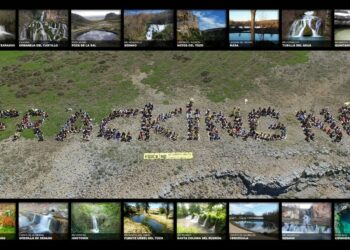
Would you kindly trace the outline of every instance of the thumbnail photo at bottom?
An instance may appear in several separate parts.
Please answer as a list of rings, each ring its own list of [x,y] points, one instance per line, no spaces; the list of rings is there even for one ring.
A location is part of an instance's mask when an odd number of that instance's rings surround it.
[[[231,240],[279,240],[279,230],[280,226],[279,215],[279,203],[277,202],[256,203],[250,202],[241,202],[237,203],[229,203],[229,234]]]
[[[174,204],[170,202],[124,202],[124,240],[160,240],[173,239],[174,229]]]
[[[69,229],[68,213],[68,203],[64,202],[20,202],[18,207],[19,221],[18,225],[19,239],[22,240],[67,240],[69,237],[68,233]]]
[[[226,207],[226,203],[218,202],[178,202],[177,205],[177,220],[176,224],[177,228],[177,240],[220,240],[226,238],[226,213],[227,215]]]
[[[350,203],[335,203],[334,206],[334,229],[335,239],[338,240],[349,240],[350,238]]]
[[[331,213],[332,207],[330,202],[308,202],[296,203],[282,202],[282,240],[330,240],[332,237],[332,217]]]
[[[71,204],[71,236],[72,240],[119,240],[121,235],[121,203],[115,202],[90,202],[86,203],[80,202],[76,202]]]
[[[16,204],[14,203],[0,203],[0,240],[12,240],[16,239]]]

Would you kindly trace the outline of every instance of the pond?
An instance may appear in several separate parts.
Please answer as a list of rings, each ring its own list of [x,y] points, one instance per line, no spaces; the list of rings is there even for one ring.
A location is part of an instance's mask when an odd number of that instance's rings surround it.
[[[340,219],[338,224],[337,225],[337,233],[346,234],[350,234],[350,213],[348,212],[346,213],[344,213],[340,214]]]
[[[145,224],[150,227],[151,231],[155,233],[160,233],[164,231],[165,227],[164,225],[155,220],[148,217],[144,215],[136,215],[131,217],[132,221],[137,222],[135,223]]]
[[[251,37],[251,33],[249,32],[243,32],[239,33],[230,33],[229,36],[230,41],[250,41]],[[258,33],[256,33],[255,36],[255,40],[258,41],[267,41],[278,42],[279,40],[279,35],[277,34],[266,34],[262,35]]]
[[[338,41],[345,41],[343,40],[347,41],[350,40],[350,28],[336,28],[335,31],[335,40]]]
[[[259,233],[270,233],[275,232],[277,228],[276,227],[273,223],[262,221],[264,220],[243,220],[239,221],[235,221],[231,223],[238,225],[239,227],[247,229],[247,230]]]
[[[78,36],[77,39],[79,41],[112,41],[117,40],[118,37],[117,34],[116,34],[112,32],[96,30],[93,30],[86,32]]]

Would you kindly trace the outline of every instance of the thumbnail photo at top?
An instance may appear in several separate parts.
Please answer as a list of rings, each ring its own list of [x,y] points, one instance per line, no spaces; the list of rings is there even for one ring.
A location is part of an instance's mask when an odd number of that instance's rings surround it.
[[[279,10],[229,10],[229,33],[230,47],[275,47],[279,46]]]
[[[68,46],[68,31],[69,27],[68,22],[68,10],[19,10],[19,38],[20,44],[24,45],[29,44],[56,44],[60,46],[64,47]]]
[[[79,44],[91,44],[95,47],[120,47],[121,31],[121,10],[71,10],[71,27],[72,45]]]
[[[124,47],[171,47],[174,39],[173,22],[174,10],[124,10]]]
[[[226,14],[226,10],[177,10],[177,46],[180,47],[222,47],[226,46],[227,35]]]
[[[350,114],[349,81],[350,53],[346,51],[178,51],[22,51],[0,51],[0,167],[1,171],[0,182],[0,198],[13,199],[20,198],[63,199],[67,198],[142,199],[156,198],[229,199],[259,198],[264,199],[334,198],[343,199],[350,197],[349,172]]]
[[[14,10],[0,10],[0,44],[3,43],[7,43],[14,44],[16,41],[16,11]]]
[[[350,44],[350,10],[341,9],[338,9],[334,10],[334,33],[335,45],[336,47],[340,47],[341,45],[345,44],[349,46]]]
[[[332,35],[333,34],[332,27],[332,10],[282,10],[282,42],[283,46],[288,47],[292,46],[301,47],[331,47]]]

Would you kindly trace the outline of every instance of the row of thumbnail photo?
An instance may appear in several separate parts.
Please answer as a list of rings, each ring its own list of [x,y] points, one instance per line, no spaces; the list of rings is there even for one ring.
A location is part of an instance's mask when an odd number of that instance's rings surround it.
[[[39,240],[123,240],[219,240],[229,239],[234,240],[334,240],[350,239],[350,203],[312,202],[216,202],[136,202],[71,202],[38,202],[0,203],[0,239]]]
[[[17,10],[0,10],[0,47],[16,47],[17,42],[19,47],[67,47],[80,48],[103,47],[114,48],[118,47],[165,48],[221,48],[250,47],[254,48],[307,47],[350,47],[350,10],[339,9],[333,10],[280,10],[257,10],[134,10],[50,10]]]

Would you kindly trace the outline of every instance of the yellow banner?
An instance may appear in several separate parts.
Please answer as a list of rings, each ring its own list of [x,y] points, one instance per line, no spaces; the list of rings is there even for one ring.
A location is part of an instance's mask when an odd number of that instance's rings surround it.
[[[175,160],[184,159],[193,159],[193,153],[191,152],[173,152],[169,153],[144,153],[144,160],[155,160],[159,159],[170,160],[177,159]]]

